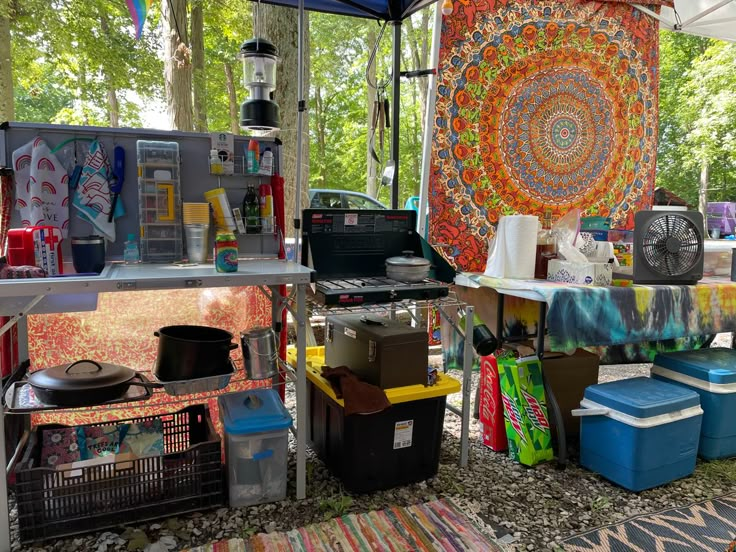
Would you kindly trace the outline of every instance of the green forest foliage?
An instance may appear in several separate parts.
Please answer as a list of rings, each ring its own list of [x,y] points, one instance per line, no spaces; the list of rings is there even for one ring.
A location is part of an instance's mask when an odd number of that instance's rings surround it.
[[[109,125],[108,94],[111,88],[117,91],[121,126],[142,127],[147,106],[164,104],[161,24],[155,3],[140,41],[135,40],[128,10],[122,0],[28,0],[15,3],[12,24],[13,67],[16,120],[65,124]],[[701,167],[707,162],[710,176],[709,200],[736,200],[736,44],[666,32],[661,33],[659,139],[657,183],[696,204]],[[373,21],[314,13],[310,14],[310,110],[310,187],[366,190],[366,145],[372,133],[368,124],[367,90],[365,74],[370,50],[369,32],[377,36],[380,27]],[[231,124],[225,80],[225,63],[230,65],[239,82],[241,70],[236,58],[241,42],[252,35],[252,3],[232,0],[203,3],[205,23],[206,83],[208,126],[211,131],[228,131]],[[424,79],[402,80],[401,111],[401,201],[418,192],[421,164],[421,131],[424,112],[418,87],[427,85]],[[377,58],[376,77],[379,82],[390,79],[390,28],[382,40]],[[417,69],[410,53],[410,42],[429,38],[418,33],[404,33],[403,70]],[[385,130],[383,151],[375,144],[377,156],[385,161],[389,155],[390,129]],[[388,204],[390,192],[382,187],[377,197]],[[238,86],[238,103],[245,98],[245,90]]]

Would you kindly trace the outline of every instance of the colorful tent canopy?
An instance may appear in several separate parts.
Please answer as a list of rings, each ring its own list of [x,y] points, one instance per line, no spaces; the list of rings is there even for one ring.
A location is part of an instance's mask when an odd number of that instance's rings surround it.
[[[312,11],[390,21],[400,21],[426,6],[435,2],[437,0],[305,0],[304,5],[305,9]],[[298,0],[262,0],[266,3],[285,6],[297,7]]]

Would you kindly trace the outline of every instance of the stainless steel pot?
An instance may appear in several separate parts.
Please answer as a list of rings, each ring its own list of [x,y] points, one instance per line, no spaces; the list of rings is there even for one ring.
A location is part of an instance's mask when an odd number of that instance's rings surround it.
[[[241,345],[247,377],[251,380],[259,380],[271,378],[278,373],[278,350],[275,333],[271,327],[256,327],[249,331],[240,333]]]
[[[402,251],[402,255],[386,259],[386,273],[387,277],[401,282],[412,283],[420,282],[428,277],[431,267],[430,261],[422,257],[415,257],[412,251]]]

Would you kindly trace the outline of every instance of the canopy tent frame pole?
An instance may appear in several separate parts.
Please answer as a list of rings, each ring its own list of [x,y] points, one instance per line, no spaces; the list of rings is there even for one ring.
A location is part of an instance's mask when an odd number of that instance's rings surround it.
[[[302,142],[303,124],[303,118],[306,107],[304,93],[304,0],[298,0],[298,50],[297,55],[298,59],[297,78],[297,126],[296,155],[295,210],[293,223],[295,232],[295,258],[299,260],[301,217],[302,154],[303,146]]]
[[[634,6],[640,11],[652,17],[660,22],[660,24],[666,26],[668,30],[673,30],[675,29],[674,25],[659,14],[652,10],[642,5],[634,4]]]
[[[436,71],[429,75],[427,83],[427,103],[425,113],[425,123],[422,152],[422,162],[417,224],[417,231],[421,237],[428,236],[427,219],[429,192],[428,194],[433,129],[433,125],[436,102],[436,88],[438,75]],[[440,4],[435,3],[435,15],[429,66],[436,70],[439,63],[439,54],[441,34],[442,16]]]
[[[393,41],[392,80],[392,104],[391,122],[392,126],[391,139],[391,158],[394,163],[394,170],[391,191],[391,209],[399,209],[399,162],[400,144],[399,140],[400,114],[400,82],[401,60],[401,41],[402,21],[391,21],[390,23],[393,27]]]

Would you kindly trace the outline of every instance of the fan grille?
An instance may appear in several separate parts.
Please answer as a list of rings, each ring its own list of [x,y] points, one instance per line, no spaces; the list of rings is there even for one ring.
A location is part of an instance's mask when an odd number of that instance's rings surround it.
[[[701,242],[699,233],[691,220],[678,215],[669,214],[652,219],[647,228],[641,241],[642,252],[644,259],[652,269],[664,275],[671,276],[680,276],[691,270],[695,265],[700,255]]]

